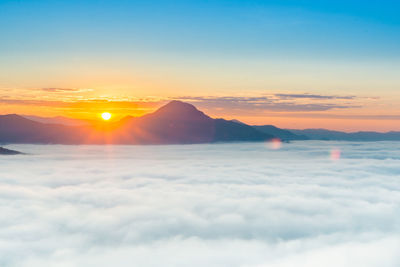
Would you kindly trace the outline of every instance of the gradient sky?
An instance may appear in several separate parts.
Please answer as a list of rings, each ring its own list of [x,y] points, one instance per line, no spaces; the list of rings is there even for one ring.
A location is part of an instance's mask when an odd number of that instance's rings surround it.
[[[129,114],[138,115],[149,112],[172,99],[180,99],[194,104],[213,117],[235,118],[251,124],[272,124],[288,128],[326,128],[350,131],[361,130],[400,130],[400,21],[398,1],[164,1],[15,1],[0,1],[0,114],[14,113],[47,116],[61,115],[79,118],[95,118],[100,111],[112,111],[116,118]]]

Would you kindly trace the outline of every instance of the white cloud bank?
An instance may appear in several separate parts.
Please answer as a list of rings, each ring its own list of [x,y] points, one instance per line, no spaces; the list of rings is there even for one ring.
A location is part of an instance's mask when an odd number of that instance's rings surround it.
[[[14,146],[10,148],[33,154],[28,155],[0,157],[0,266],[208,266],[250,267],[329,266],[400,267],[400,143],[298,142],[284,145],[281,150],[275,151],[262,144],[238,144],[170,146]],[[336,161],[330,160],[330,149],[340,149],[342,158]]]

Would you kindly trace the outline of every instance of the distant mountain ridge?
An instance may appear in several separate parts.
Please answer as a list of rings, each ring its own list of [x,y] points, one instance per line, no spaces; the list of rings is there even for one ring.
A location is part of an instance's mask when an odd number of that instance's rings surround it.
[[[262,132],[270,134],[275,136],[283,140],[291,141],[292,140],[309,140],[310,138],[300,133],[297,134],[290,130],[281,129],[272,125],[264,125],[260,126],[252,126],[256,129]]]
[[[41,144],[186,144],[228,142],[259,142],[277,138],[285,141],[304,140],[367,141],[400,141],[400,132],[379,133],[375,132],[363,132],[349,133],[319,129],[293,130],[281,129],[272,125],[251,126],[236,120],[215,119],[208,116],[194,106],[180,101],[171,101],[154,112],[140,117],[128,116],[116,122],[97,122],[81,121],[64,117],[44,118],[33,116],[21,116],[16,114],[0,115],[0,144],[20,143]]]
[[[22,153],[14,150],[3,148],[4,147],[0,147],[0,155],[15,155],[24,154]]]
[[[0,116],[0,143],[28,143],[51,144],[187,144],[221,142],[265,141],[275,137],[269,134],[261,132],[251,126],[221,119],[215,119],[211,118],[190,104],[178,101],[172,101],[154,112],[140,117],[127,117],[117,122],[99,122],[95,125],[83,125],[75,126],[46,123],[31,120],[15,114]]]
[[[0,143],[4,144],[11,143],[29,143],[36,144],[34,143],[51,144],[71,144],[78,143],[79,139],[84,137],[85,135],[90,133],[87,130],[76,127],[54,124],[46,124],[30,120],[16,114],[0,115]]]
[[[302,135],[306,137],[311,140],[315,140],[348,141],[400,141],[400,132],[395,131],[383,133],[367,131],[363,131],[348,133],[344,132],[327,130],[323,129],[307,129],[303,130],[288,130],[297,135]]]
[[[30,120],[42,123],[51,124],[58,124],[70,126],[78,126],[87,125],[90,123],[87,121],[76,119],[61,116],[51,117],[44,117],[29,115],[20,115],[23,117]]]

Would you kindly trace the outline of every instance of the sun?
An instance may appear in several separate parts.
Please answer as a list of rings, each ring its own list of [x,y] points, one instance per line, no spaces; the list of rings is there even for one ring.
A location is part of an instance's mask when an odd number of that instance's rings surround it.
[[[105,112],[101,114],[102,119],[106,121],[110,120],[112,116],[112,114],[108,112]]]

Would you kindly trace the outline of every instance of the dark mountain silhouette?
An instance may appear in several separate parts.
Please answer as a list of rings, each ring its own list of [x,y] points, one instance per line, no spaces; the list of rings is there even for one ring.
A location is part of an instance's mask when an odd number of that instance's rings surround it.
[[[51,124],[44,124],[30,120],[15,114],[7,115],[0,116],[0,143],[32,143],[55,144],[68,144],[81,143],[81,140],[85,138],[85,136],[89,134],[89,129],[81,127],[72,127],[63,125]]]
[[[231,120],[230,121],[241,124],[246,124],[236,119],[233,119]]]
[[[60,116],[52,117],[44,117],[29,115],[22,115],[22,117],[23,117],[30,120],[42,123],[51,124],[57,124],[71,126],[82,126],[90,124],[90,122],[88,121]]]
[[[203,113],[190,104],[178,101],[172,101],[155,112],[136,118],[125,118],[121,126],[116,129],[115,133],[115,137],[123,143],[138,143],[161,144],[182,144],[239,141],[264,141],[273,138],[271,135],[259,132],[250,126],[237,123],[221,119],[213,119]]]
[[[256,129],[262,132],[270,134],[275,136],[283,140],[288,140],[286,141],[295,140],[306,140],[310,139],[306,136],[301,134],[296,134],[288,130],[282,129],[279,128],[272,125],[264,125],[262,126],[252,126]]]
[[[305,130],[288,130],[293,133],[299,135],[303,135],[307,137],[312,140],[325,140],[348,141],[400,141],[400,132],[389,132],[385,133],[373,132],[356,132],[348,133],[344,132],[327,130],[323,129],[307,129]]]
[[[118,144],[185,144],[219,142],[246,141],[264,141],[274,137],[269,134],[261,132],[248,125],[222,119],[213,119],[198,110],[192,105],[178,101],[173,101],[159,109],[153,113],[145,115],[141,117],[127,117],[117,122],[112,123],[104,122],[99,122],[93,125],[77,126],[72,126],[57,124],[42,123],[30,120],[18,115],[13,114],[0,116],[0,143],[30,143],[53,144],[103,144],[107,143]]]
[[[178,101],[172,101],[154,112],[140,117],[134,117],[128,116],[117,122],[85,122],[81,125],[66,118],[45,118],[35,117],[33,121],[25,117],[14,114],[0,116],[0,144],[17,143],[50,144],[188,144],[222,142],[236,142],[265,141],[276,137],[284,140],[334,140],[357,141],[374,141],[393,140],[400,141],[400,132],[379,133],[375,132],[365,132],[347,133],[320,129],[292,130],[281,129],[271,125],[257,126],[251,126],[235,120],[213,119],[197,109],[193,105]],[[54,123],[42,123],[44,122],[56,122]]]
[[[23,153],[13,150],[8,149],[1,147],[0,148],[0,155],[14,155],[23,154]]]

